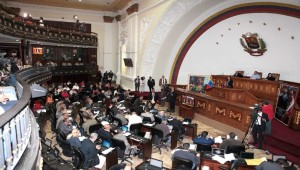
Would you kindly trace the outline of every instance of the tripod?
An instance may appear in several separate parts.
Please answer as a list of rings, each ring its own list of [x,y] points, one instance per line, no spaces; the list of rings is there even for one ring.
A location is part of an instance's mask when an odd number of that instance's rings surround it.
[[[251,121],[250,125],[249,125],[244,137],[242,141],[243,144],[249,148],[249,138],[252,132],[253,128],[255,124],[255,122],[258,116],[257,112],[259,111],[256,109],[254,109],[251,115]]]

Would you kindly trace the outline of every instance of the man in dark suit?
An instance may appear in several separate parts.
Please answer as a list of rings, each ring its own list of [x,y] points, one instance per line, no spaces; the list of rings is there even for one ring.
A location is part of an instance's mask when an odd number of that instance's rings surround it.
[[[102,149],[101,148],[99,145],[95,145],[94,141],[95,142],[98,136],[96,133],[92,133],[89,139],[84,139],[81,144],[81,148],[80,149],[83,154],[85,158],[84,165],[85,168],[93,167],[101,169],[105,162],[106,162],[106,158],[103,156],[98,155],[98,150]]]
[[[176,92],[175,94],[174,88],[171,88],[171,91],[168,96],[170,106],[169,111],[171,112],[175,112],[176,97]]]
[[[188,143],[184,143],[183,145],[183,149],[176,149],[174,153],[172,155],[172,159],[174,162],[174,157],[177,157],[189,160],[193,162],[193,166],[192,169],[200,164],[200,157],[195,155],[194,153],[188,151],[190,146],[190,144]]]
[[[150,76],[147,83],[148,86],[151,94],[152,90],[153,89],[154,89],[155,84],[155,80]]]
[[[258,107],[254,109],[257,109],[257,113],[255,113],[256,111],[254,111],[253,116],[254,125],[252,131],[253,138],[253,142],[254,146],[258,141],[258,149],[262,149],[263,139],[263,133],[266,129],[266,123],[268,120],[268,115],[262,112],[261,107]]]
[[[243,146],[243,145],[242,141],[235,139],[236,136],[234,132],[230,132],[229,134],[229,138],[228,139],[224,139],[222,143],[220,144],[219,148],[224,149],[225,149],[230,145],[232,145]]]
[[[173,130],[175,130],[179,132],[178,139],[181,140],[183,139],[183,136],[185,132],[185,129],[181,121],[176,118],[174,118],[167,123],[172,126],[173,126]]]
[[[101,127],[97,132],[97,133],[103,141],[104,140],[105,140],[111,143],[111,138],[112,140],[113,136],[110,131],[111,127],[109,124],[104,124],[102,129]]]
[[[140,82],[140,78],[138,75],[137,78],[136,77],[134,81],[135,85],[135,91],[138,92],[139,92]]]

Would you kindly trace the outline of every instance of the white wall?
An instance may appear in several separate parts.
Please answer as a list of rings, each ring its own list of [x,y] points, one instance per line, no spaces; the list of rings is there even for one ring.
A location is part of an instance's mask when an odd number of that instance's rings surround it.
[[[300,82],[300,69],[299,65],[300,61],[298,49],[300,42],[300,19],[282,15],[274,14],[260,14],[254,13],[256,14],[247,14],[235,16],[225,20],[215,25],[207,31],[200,37],[196,41],[189,50],[182,64],[178,78],[177,83],[186,85],[188,74],[200,74],[204,75],[213,74],[233,74],[235,70],[244,70],[246,75],[251,75],[256,70],[264,73],[263,78],[270,72],[282,74],[281,75],[280,79],[291,81]],[[252,56],[246,52],[244,50],[239,41],[241,35],[247,33],[247,32],[256,33],[263,39],[267,46],[267,50],[264,55],[257,57]],[[291,35],[295,37],[295,39],[291,39]],[[278,28],[282,29],[279,32]]]

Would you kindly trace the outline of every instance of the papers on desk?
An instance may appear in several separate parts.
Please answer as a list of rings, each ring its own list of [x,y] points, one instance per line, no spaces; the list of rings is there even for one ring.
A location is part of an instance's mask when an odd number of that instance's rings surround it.
[[[150,124],[152,123],[147,123],[143,125],[151,127],[155,125],[155,123]]]
[[[217,161],[221,164],[223,164],[228,161],[234,160],[237,158],[235,158],[233,153],[229,153],[231,154],[224,154],[224,158],[218,155],[216,155],[212,156],[212,159]]]
[[[267,160],[264,156],[263,158],[255,159],[245,159],[245,160],[248,166],[249,165],[256,166],[260,164],[264,161],[268,161]]]
[[[78,137],[80,141],[82,141],[87,138],[83,136],[79,136],[81,137]]]
[[[131,135],[131,133],[129,132],[127,132],[123,134],[126,136],[126,137]]]
[[[151,137],[151,136],[150,132],[146,132],[144,138],[150,139]]]
[[[188,122],[184,122],[181,124],[187,125],[191,123]]]
[[[221,136],[216,137],[214,139],[214,143],[222,143],[223,141]]]
[[[107,149],[103,151],[102,150],[102,154],[107,154],[113,150],[116,149],[111,147]]]

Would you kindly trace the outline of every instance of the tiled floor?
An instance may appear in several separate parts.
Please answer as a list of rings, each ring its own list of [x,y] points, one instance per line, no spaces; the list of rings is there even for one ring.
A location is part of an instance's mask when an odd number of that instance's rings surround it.
[[[242,140],[244,136],[244,132],[242,132],[229,126],[223,124],[210,119],[204,117],[197,114],[193,122],[198,124],[198,128],[197,130],[198,134],[205,130],[209,132],[209,134],[213,137],[222,136],[226,136],[230,131],[234,131],[238,136]],[[171,168],[172,164],[171,157],[171,150],[167,151],[166,149],[162,149],[162,153],[160,155],[157,149],[154,149],[152,153],[152,157],[163,161],[164,167]],[[272,156],[273,155],[267,155],[264,150],[253,149],[249,149],[246,151],[253,152],[254,152],[255,158],[267,157],[266,158],[271,160]],[[46,133],[46,138],[51,138],[52,136],[50,125],[50,121],[48,121],[43,128]],[[138,157],[133,157],[133,167],[135,167],[142,162],[142,159],[138,159]],[[183,143],[187,142],[188,143],[192,143],[192,139],[188,137],[184,138]],[[66,160],[71,160],[71,158],[70,157],[66,157],[62,155],[62,158]],[[56,141],[54,137],[53,140],[52,145],[56,144]],[[158,110],[164,110],[167,108],[159,107]],[[172,116],[176,115],[178,115],[173,113]],[[107,168],[103,168],[104,170]]]

